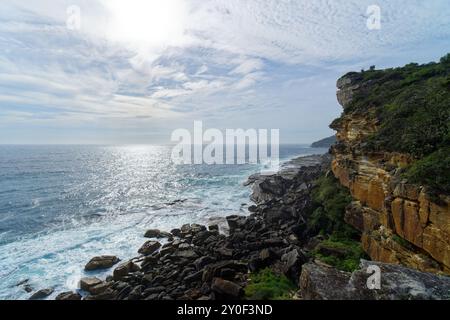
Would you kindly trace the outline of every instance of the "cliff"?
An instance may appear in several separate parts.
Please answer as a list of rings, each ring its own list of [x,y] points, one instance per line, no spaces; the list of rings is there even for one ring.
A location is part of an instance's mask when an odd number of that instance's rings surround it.
[[[450,273],[450,233],[449,158],[450,72],[449,55],[440,62],[421,66],[413,64],[400,68],[381,71],[372,70],[360,73],[349,73],[337,81],[337,99],[344,109],[343,115],[330,126],[337,131],[338,143],[332,147],[333,160],[332,171],[341,184],[349,189],[354,201],[346,208],[345,221],[361,231],[363,248],[373,260],[389,263],[400,264],[423,271]]]
[[[329,148],[334,144],[336,143],[336,136],[333,135],[333,136],[325,138],[311,144],[311,148]]]

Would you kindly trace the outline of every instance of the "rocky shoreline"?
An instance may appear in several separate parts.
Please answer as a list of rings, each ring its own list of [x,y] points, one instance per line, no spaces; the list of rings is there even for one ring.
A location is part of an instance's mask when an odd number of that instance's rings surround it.
[[[315,181],[323,174],[329,174],[331,157],[327,155],[297,158],[287,163],[279,173],[270,176],[252,175],[245,184],[252,187],[251,199],[255,204],[249,208],[250,216],[230,216],[226,218],[229,227],[228,234],[221,233],[217,225],[206,226],[193,224],[166,232],[158,230],[148,230],[145,235],[149,239],[138,251],[139,255],[129,261],[119,263],[119,258],[112,256],[97,256],[87,263],[86,270],[94,270],[114,268],[112,274],[104,280],[96,278],[81,278],[79,292],[66,292],[58,294],[56,300],[234,300],[245,299],[244,289],[254,273],[268,267],[278,274],[283,274],[299,288],[291,294],[291,299],[407,299],[450,299],[450,279],[432,274],[426,274],[396,266],[377,263],[378,267],[386,273],[383,289],[374,292],[366,287],[368,261],[361,261],[361,269],[352,274],[340,271],[313,258],[310,253],[319,244],[321,236],[310,236],[306,227],[307,214],[312,203],[311,196]],[[41,299],[51,294],[53,290],[47,289],[34,293],[32,299]],[[163,245],[161,239],[167,241]],[[394,280],[401,278],[400,282]]]

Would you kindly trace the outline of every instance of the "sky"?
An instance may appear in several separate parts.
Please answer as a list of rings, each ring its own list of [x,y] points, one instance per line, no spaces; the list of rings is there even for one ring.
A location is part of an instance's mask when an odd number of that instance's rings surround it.
[[[180,128],[193,129],[193,121],[203,121],[204,128],[233,129],[280,129],[281,143],[309,143],[333,134],[327,125],[343,111],[336,101],[336,80],[345,73],[369,68],[372,64],[380,68],[400,66],[411,62],[424,63],[436,61],[450,51],[450,4],[448,0],[419,1],[379,0],[138,0],[1,0],[0,5],[0,144],[157,144],[170,142],[171,131]],[[370,23],[378,18],[374,5],[379,9],[379,28]]]

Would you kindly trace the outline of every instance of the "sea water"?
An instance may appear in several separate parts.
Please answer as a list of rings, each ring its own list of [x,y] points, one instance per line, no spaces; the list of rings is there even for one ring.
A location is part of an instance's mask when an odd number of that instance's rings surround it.
[[[226,216],[236,214],[248,215],[250,188],[242,185],[250,175],[262,169],[256,164],[232,165],[176,165],[171,162],[171,146],[0,146],[0,299],[27,299],[32,293],[28,293],[18,283],[25,281],[34,291],[45,288],[56,289],[50,299],[60,292],[77,289],[79,280],[83,276],[105,277],[111,270],[99,272],[84,272],[84,266],[94,255],[115,255],[124,260],[136,257],[138,248],[145,242],[144,234],[147,229],[156,228],[167,231],[187,223],[214,224],[223,223]],[[326,153],[326,149],[313,149],[299,145],[281,145],[280,150],[281,162],[297,156]]]

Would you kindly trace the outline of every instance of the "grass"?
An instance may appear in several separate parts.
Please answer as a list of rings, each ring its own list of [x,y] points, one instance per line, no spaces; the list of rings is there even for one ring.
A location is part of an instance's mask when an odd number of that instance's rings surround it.
[[[262,270],[257,273],[251,275],[249,284],[246,286],[245,291],[246,298],[250,300],[287,300],[291,299],[292,294],[297,288],[286,276],[277,274],[268,268]]]
[[[335,236],[331,236],[330,238],[321,242],[321,245],[331,248],[338,249],[341,254],[337,255],[331,255],[333,254],[326,255],[319,253],[320,249],[313,250],[313,256],[318,259],[338,269],[343,271],[352,272],[358,269],[360,264],[360,259],[367,259],[367,257],[361,246],[361,242],[351,239],[339,238]]]

